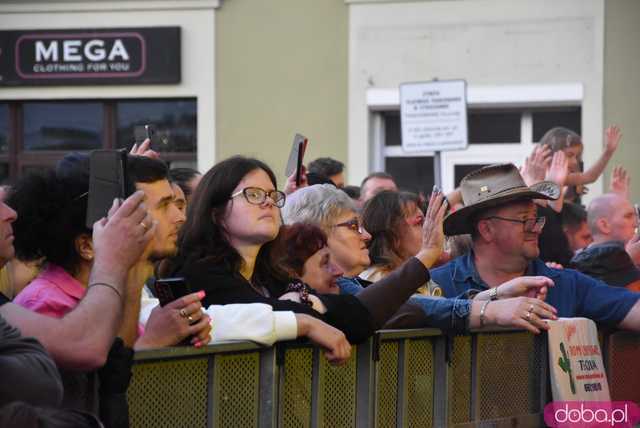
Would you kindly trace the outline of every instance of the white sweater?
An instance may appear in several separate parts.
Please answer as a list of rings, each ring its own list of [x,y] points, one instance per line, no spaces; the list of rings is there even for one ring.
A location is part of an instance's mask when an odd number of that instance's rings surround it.
[[[202,310],[210,316],[212,329],[210,344],[232,341],[252,341],[263,345],[272,346],[276,341],[292,340],[297,337],[297,323],[294,312],[288,311],[274,311],[270,305],[259,303],[246,304],[212,305]],[[142,292],[140,316],[139,322],[145,326],[153,308],[159,305],[159,300],[151,296],[145,287]]]

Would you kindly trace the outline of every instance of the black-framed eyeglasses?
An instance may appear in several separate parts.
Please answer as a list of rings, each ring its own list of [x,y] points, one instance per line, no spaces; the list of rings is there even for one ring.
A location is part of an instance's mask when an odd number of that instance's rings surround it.
[[[359,219],[357,218],[353,218],[353,219],[340,223],[334,225],[331,227],[346,227],[355,232],[362,234],[365,232],[364,228],[361,224]]]
[[[522,224],[525,232],[538,232],[542,230],[546,222],[546,216],[541,216],[533,218],[529,218],[524,220],[508,218],[497,216],[489,216],[482,219],[495,219],[517,223]]]
[[[285,205],[286,195],[281,191],[275,190],[267,191],[263,189],[256,187],[248,187],[231,195],[231,199],[242,194],[248,203],[255,205],[261,205],[265,202],[267,197],[272,200],[276,207],[281,208]]]

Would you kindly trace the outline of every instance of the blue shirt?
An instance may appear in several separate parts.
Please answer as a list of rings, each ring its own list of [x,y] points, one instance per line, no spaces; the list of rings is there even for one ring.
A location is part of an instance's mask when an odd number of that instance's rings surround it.
[[[558,317],[585,317],[600,323],[615,326],[624,319],[627,314],[640,297],[640,293],[634,293],[623,288],[610,286],[603,282],[571,269],[553,269],[548,267],[538,258],[529,263],[525,276],[544,276],[553,279],[555,286],[549,288],[546,302],[558,309]],[[489,288],[479,275],[475,267],[473,251],[457,258],[442,266],[431,271],[432,279],[443,289],[444,295],[450,297],[473,291],[482,291]]]
[[[409,300],[411,303],[419,305],[425,313],[425,325],[436,328],[457,333],[461,333],[468,330],[468,318],[471,308],[471,304],[470,300],[464,299],[453,299],[438,297],[414,295]],[[341,277],[336,281],[340,289],[340,294],[347,294],[356,295],[364,288],[357,278]]]

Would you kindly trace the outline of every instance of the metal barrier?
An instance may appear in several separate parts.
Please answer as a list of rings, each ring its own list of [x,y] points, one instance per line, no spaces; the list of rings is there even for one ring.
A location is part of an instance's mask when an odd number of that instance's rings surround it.
[[[442,335],[438,329],[380,331],[365,343],[354,348],[350,360],[343,366],[335,367],[328,364],[317,347],[297,342],[280,343],[268,349],[249,343],[233,343],[208,346],[203,349],[174,348],[136,353],[129,399],[131,427],[396,427],[476,426],[480,423],[495,426],[541,426],[543,407],[549,400],[546,337],[518,331],[495,331],[452,337]],[[603,333],[603,351],[613,400],[640,400],[640,368],[637,364],[640,356],[640,335],[626,332]]]

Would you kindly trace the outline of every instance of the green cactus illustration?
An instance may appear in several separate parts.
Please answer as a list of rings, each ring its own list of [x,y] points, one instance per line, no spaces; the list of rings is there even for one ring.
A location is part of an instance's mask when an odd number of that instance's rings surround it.
[[[560,349],[563,356],[558,359],[558,365],[563,371],[569,375],[571,391],[574,395],[576,392],[576,388],[573,377],[572,373],[571,364],[564,345],[561,341],[560,345]]]

